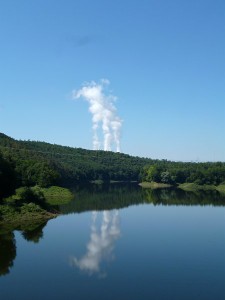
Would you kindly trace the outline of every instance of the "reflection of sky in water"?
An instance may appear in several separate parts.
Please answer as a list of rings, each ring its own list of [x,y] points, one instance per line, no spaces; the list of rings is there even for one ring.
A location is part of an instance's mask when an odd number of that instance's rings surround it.
[[[101,273],[100,265],[103,260],[108,260],[113,257],[113,251],[115,242],[119,238],[120,234],[119,219],[119,214],[117,210],[112,212],[108,211],[104,211],[102,214],[102,221],[99,228],[96,223],[98,215],[98,212],[92,212],[92,219],[90,239],[87,245],[87,251],[85,255],[79,259],[73,256],[71,260],[73,265],[77,267],[81,270],[89,273],[90,274],[99,273],[103,276]]]

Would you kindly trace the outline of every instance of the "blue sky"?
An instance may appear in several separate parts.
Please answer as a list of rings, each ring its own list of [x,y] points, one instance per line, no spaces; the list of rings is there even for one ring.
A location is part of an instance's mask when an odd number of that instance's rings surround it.
[[[133,155],[172,160],[195,161],[225,161],[225,140],[223,136],[225,125],[225,0],[219,0],[98,0],[37,0],[9,0],[0,2],[0,131],[17,139],[40,140],[58,144],[92,149],[92,131],[91,115],[88,111],[88,104],[84,101],[74,101],[71,96],[73,89],[79,89],[84,82],[106,78],[111,82],[110,87],[114,95],[118,97],[116,104],[118,114],[123,120],[121,147],[123,152]]]

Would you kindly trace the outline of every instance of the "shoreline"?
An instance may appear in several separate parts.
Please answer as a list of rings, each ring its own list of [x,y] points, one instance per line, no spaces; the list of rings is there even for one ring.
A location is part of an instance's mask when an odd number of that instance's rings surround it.
[[[222,194],[225,194],[225,184],[221,184],[217,186],[215,185],[200,185],[193,183],[185,183],[177,185],[166,184],[162,183],[152,182],[142,182],[138,184],[143,188],[157,189],[172,188],[176,188],[181,189],[188,192],[205,191],[217,191]]]

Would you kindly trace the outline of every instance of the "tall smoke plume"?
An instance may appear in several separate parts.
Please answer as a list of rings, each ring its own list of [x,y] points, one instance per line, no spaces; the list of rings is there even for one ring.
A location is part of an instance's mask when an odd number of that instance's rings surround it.
[[[89,110],[92,114],[93,142],[93,149],[98,151],[101,147],[101,144],[98,133],[101,126],[104,140],[103,143],[103,149],[106,151],[112,151],[112,145],[115,144],[115,148],[117,152],[120,152],[120,133],[122,124],[122,120],[118,117],[116,108],[115,108],[114,104],[116,97],[111,94],[107,95],[104,93],[104,89],[111,83],[106,79],[102,79],[99,84],[93,81],[85,84],[81,89],[73,91],[73,99],[77,99],[82,98],[88,102],[89,106]]]
[[[96,223],[98,212],[92,212],[92,219],[90,239],[86,246],[87,250],[85,254],[79,259],[76,257],[71,257],[71,265],[78,267],[82,271],[84,271],[91,275],[97,273],[103,275],[101,268],[102,261],[107,261],[113,258],[113,251],[116,241],[120,236],[119,212],[117,210],[113,212],[109,211],[104,211],[102,214],[102,221],[99,229]]]

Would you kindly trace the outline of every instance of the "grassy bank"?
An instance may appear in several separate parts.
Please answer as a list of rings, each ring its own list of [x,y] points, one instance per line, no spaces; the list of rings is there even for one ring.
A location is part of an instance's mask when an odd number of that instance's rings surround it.
[[[60,205],[65,204],[69,202],[73,199],[74,196],[73,195],[69,189],[56,186],[52,186],[48,188],[42,188],[41,191],[42,191],[47,203],[51,205]]]
[[[210,191],[216,190],[221,193],[225,193],[225,184],[217,185],[219,186],[213,185],[200,185],[193,183],[183,183],[185,184],[181,184],[177,187],[179,188],[186,191],[193,191],[191,192],[198,191]]]
[[[218,191],[221,193],[225,194],[225,184],[220,184],[222,185],[217,186],[216,189]]]
[[[22,224],[35,222],[40,223],[48,220],[54,218],[60,214],[57,211],[57,205],[61,205],[67,203],[73,199],[73,195],[68,189],[60,187],[54,186],[47,188],[41,188],[37,186],[31,188],[25,187],[21,187],[16,190],[15,194],[3,200],[0,206],[0,225],[7,224],[11,224],[10,227],[14,226],[16,228]]]
[[[143,188],[158,189],[165,188],[169,188],[173,186],[169,184],[160,183],[152,182],[143,182],[138,184]]]
[[[0,205],[0,225],[3,225],[7,224],[7,226],[16,228],[26,223],[40,223],[56,217],[58,215],[55,213],[49,212],[43,209],[38,205],[33,203],[25,203],[18,207],[6,204]]]
[[[193,183],[184,183],[182,184],[181,184],[177,187],[179,188],[186,191],[201,191],[216,190],[216,186],[212,185],[200,185]]]
[[[217,185],[219,186],[213,185],[200,185],[193,183],[184,183],[182,184],[177,185],[179,186],[173,186],[185,191],[195,192],[200,191],[211,191],[215,190],[221,193],[225,194],[225,184]],[[152,182],[143,182],[138,184],[144,188],[157,189],[168,188],[173,187],[172,185],[160,183]]]

